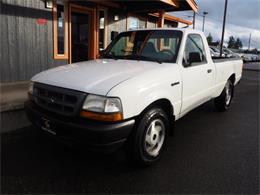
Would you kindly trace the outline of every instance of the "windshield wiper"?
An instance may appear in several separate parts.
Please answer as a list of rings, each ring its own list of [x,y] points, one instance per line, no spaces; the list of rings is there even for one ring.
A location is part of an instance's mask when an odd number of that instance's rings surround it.
[[[103,57],[106,57],[111,58],[115,60],[119,60],[118,59],[115,54],[116,53],[112,52],[111,53],[103,55]]]
[[[118,60],[118,59],[113,51],[112,53],[111,51],[111,56],[114,60]]]
[[[154,61],[160,63],[158,64],[162,64],[162,61],[156,58],[149,57],[135,54],[132,55],[128,57],[132,58],[130,59],[139,60],[137,61],[143,60]]]
[[[139,60],[143,59],[144,60],[154,61],[160,64],[162,64],[162,62],[164,62],[159,59],[145,56],[139,55],[137,56],[139,56]]]

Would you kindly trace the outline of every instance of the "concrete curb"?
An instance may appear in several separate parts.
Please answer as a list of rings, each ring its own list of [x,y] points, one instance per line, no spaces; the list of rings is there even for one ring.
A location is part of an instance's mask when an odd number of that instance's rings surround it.
[[[19,110],[24,108],[24,102],[26,101],[27,97],[27,93],[28,89],[29,81],[21,81],[17,82],[5,83],[0,83],[0,113],[8,111]]]
[[[11,111],[13,111],[20,110],[24,108],[24,103],[14,103],[16,102],[12,103],[6,104],[1,105],[0,109],[0,113]]]
[[[0,126],[1,128],[0,133],[2,134],[8,132],[25,127],[30,126],[31,124],[27,118],[27,117],[25,113],[24,109],[18,109],[20,110],[7,111],[0,113]]]

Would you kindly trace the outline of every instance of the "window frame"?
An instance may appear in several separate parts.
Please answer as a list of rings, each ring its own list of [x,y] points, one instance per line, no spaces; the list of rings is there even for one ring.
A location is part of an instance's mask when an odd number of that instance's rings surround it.
[[[140,21],[141,20],[145,21],[145,28],[142,29],[146,29],[147,28],[148,18],[149,17],[140,16],[132,13],[128,13],[127,15],[126,22],[126,29],[127,31],[130,30],[129,27],[130,23],[129,25],[129,21],[130,17],[135,18],[136,18]],[[140,28],[136,28],[138,29],[131,29],[134,30],[143,30]]]
[[[68,1],[66,0],[64,0],[64,19],[65,19],[64,23],[65,27],[64,30],[64,54],[59,54],[58,51],[58,37],[57,20],[57,0],[53,0],[53,55],[54,59],[59,60],[68,60],[69,58],[69,41],[68,36],[69,31],[68,18]]]
[[[100,11],[103,11],[104,13],[104,41],[103,39],[104,43],[104,51],[107,48],[108,44],[108,29],[109,31],[108,26],[108,8],[102,6],[98,6],[97,9],[97,33],[98,31],[97,35],[98,45],[97,47],[98,51],[98,55],[100,51],[99,44],[99,38],[100,34],[99,36],[100,20],[99,22]]]
[[[90,20],[90,29],[89,40],[90,48],[93,48],[88,51],[89,60],[92,60],[98,58],[98,49],[97,28],[97,17],[96,8],[90,8],[83,6],[71,3],[69,5],[69,14],[70,18],[69,25],[70,26],[69,31],[69,39],[70,47],[69,52],[70,54],[69,63],[72,63],[72,42],[71,44],[72,39],[72,35],[71,28],[72,30],[71,24],[72,26],[72,20],[71,22],[72,17],[71,15],[73,11],[80,13],[86,13],[90,14],[91,19]]]
[[[182,62],[182,66],[185,68],[189,68],[201,65],[209,64],[208,63],[206,51],[205,45],[203,39],[201,35],[197,33],[191,33],[187,35],[186,38],[186,39],[183,52]],[[205,60],[206,61],[201,62],[197,62],[192,64],[188,66],[185,66],[185,63],[183,62],[186,46],[188,38],[190,35],[196,35],[200,37],[202,42],[205,55],[204,54]]]

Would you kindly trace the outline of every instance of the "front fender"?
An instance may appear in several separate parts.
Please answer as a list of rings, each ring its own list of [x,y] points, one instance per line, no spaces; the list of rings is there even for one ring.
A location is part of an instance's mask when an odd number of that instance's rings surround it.
[[[159,72],[160,77],[156,74],[157,77],[153,74],[146,75],[142,77],[131,79],[124,82],[112,89],[107,95],[110,96],[118,97],[121,99],[123,108],[124,119],[131,118],[140,115],[141,112],[151,104],[156,101],[162,99],[166,99],[170,101],[174,109],[174,115],[176,116],[179,114],[181,106],[181,88],[182,82],[180,82],[180,75],[174,72],[168,71],[164,71],[162,75]],[[171,83],[177,82],[180,84],[172,86]]]

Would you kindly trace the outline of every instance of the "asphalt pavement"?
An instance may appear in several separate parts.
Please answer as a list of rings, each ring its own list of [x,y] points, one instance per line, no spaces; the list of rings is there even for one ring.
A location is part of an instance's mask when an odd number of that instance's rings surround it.
[[[168,145],[160,161],[152,166],[144,169],[138,169],[130,165],[126,159],[123,149],[111,155],[96,153],[90,153],[83,148],[66,147],[44,136],[31,126],[1,135],[1,193],[7,194],[16,193],[28,194],[33,193],[104,193],[169,193],[188,194],[192,193],[245,194],[259,194],[259,94],[260,72],[254,71],[244,71],[243,79],[236,88],[235,97],[230,110],[224,113],[216,112],[212,102],[206,103],[176,122],[175,135],[167,140]]]
[[[243,65],[244,70],[259,71],[260,71],[260,62],[259,61],[257,62],[250,62],[244,63],[244,67]]]

